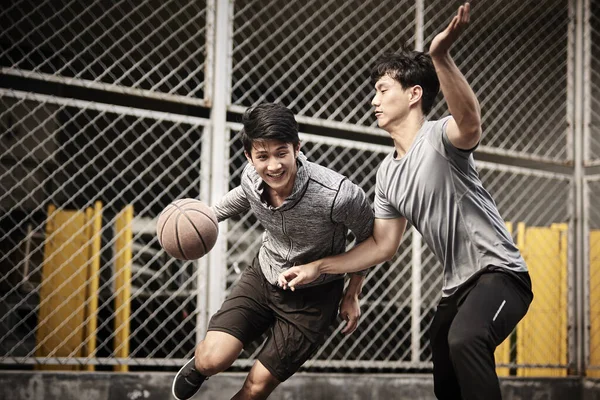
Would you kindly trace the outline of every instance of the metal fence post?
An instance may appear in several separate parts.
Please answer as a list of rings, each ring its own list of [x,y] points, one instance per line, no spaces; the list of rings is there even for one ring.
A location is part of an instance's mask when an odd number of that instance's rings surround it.
[[[574,95],[572,129],[573,136],[574,182],[574,198],[575,202],[574,227],[574,268],[572,276],[574,283],[569,290],[574,290],[573,301],[575,312],[571,319],[574,334],[569,347],[574,353],[569,356],[569,364],[573,366],[575,374],[583,374],[584,367],[585,319],[584,310],[585,304],[584,293],[585,289],[584,262],[584,241],[585,235],[584,228],[585,210],[583,204],[584,159],[583,154],[584,150],[583,123],[584,106],[583,101],[584,86],[583,77],[584,29],[585,25],[584,14],[584,0],[577,0],[570,3],[570,12],[574,13],[574,32],[574,47],[570,46],[574,51],[574,66],[570,61],[569,65],[573,67],[569,74],[570,79],[573,79],[573,87]]]
[[[411,317],[411,358],[414,363],[420,361],[421,351],[420,352],[421,332],[420,324],[421,318],[421,296],[422,278],[421,274],[422,268],[422,236],[413,228],[412,237],[412,274]]]
[[[227,145],[229,136],[226,121],[227,107],[230,103],[231,69],[233,1],[225,0],[209,0],[208,5],[209,12],[214,12],[214,39],[211,50],[214,56],[211,108],[211,135],[210,204],[214,204],[221,199],[228,189],[229,168],[226,162],[228,158]],[[219,307],[223,300],[226,284],[226,237],[227,233],[226,224],[220,224],[220,234],[215,246],[208,256],[208,299],[207,306],[208,314],[212,315]]]

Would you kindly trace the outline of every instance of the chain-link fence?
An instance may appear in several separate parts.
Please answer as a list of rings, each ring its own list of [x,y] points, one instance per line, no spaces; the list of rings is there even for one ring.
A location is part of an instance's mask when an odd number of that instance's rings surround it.
[[[589,143],[587,147],[588,151],[586,154],[588,162],[599,163],[600,157],[600,1],[593,0],[590,5],[589,14],[589,31],[587,35],[590,51],[585,54],[590,58],[586,58],[587,62],[586,76],[589,84],[585,87],[590,90],[586,97],[587,111],[589,114]]]
[[[294,111],[302,125],[302,150],[310,160],[340,172],[362,187],[372,200],[377,167],[391,148],[372,118],[370,68],[376,56],[406,45],[426,49],[437,31],[449,21],[459,3],[439,1],[220,1],[20,1],[0,10],[0,119],[2,126],[0,152],[0,363],[7,364],[67,365],[76,369],[178,366],[191,355],[206,326],[206,319],[257,252],[263,228],[251,212],[222,224],[222,243],[199,262],[180,262],[165,255],[156,241],[154,227],[157,214],[175,198],[197,197],[209,202],[238,184],[245,159],[238,135],[241,110],[263,101],[281,102]],[[576,285],[584,264],[574,256],[580,215],[575,194],[581,178],[572,170],[578,119],[574,117],[575,80],[583,82],[586,126],[582,127],[586,163],[595,164],[600,156],[598,46],[600,0],[474,2],[472,24],[452,53],[481,101],[485,133],[478,154],[499,156],[499,162],[478,162],[481,179],[492,194],[530,268],[536,297],[528,315],[496,353],[501,375],[554,376],[576,369],[578,349],[585,347],[590,367],[600,367],[600,340],[594,332],[598,322],[597,278],[598,180],[586,180],[587,224],[585,254],[589,275],[589,298],[585,310],[577,310]],[[304,369],[412,371],[431,368],[428,329],[441,290],[441,266],[416,232],[409,228],[394,260],[372,268],[363,289],[361,325],[353,335],[344,337],[336,325]],[[590,316],[589,341],[582,341],[570,333],[581,311]],[[260,350],[261,342],[245,349],[235,367],[248,368]],[[588,50],[577,62],[576,32],[581,33]],[[445,115],[446,105],[440,100],[430,117]],[[588,19],[575,19],[577,8],[583,8]],[[217,93],[231,94],[219,104]]]
[[[65,81],[112,91],[149,95],[153,92],[203,99],[205,90],[206,30],[206,4],[202,1],[173,0],[132,2],[128,1],[54,1],[23,0],[15,1],[1,11],[0,18],[2,50],[0,54],[0,65],[5,73],[35,77],[52,81]]]
[[[588,321],[589,329],[589,348],[588,361],[589,365],[588,376],[600,377],[600,210],[596,207],[590,205],[588,208],[587,226],[588,234],[586,242],[585,251],[588,256],[586,260],[588,269],[589,279],[589,290],[587,299],[589,310],[589,317]],[[596,199],[600,198],[600,175],[589,177],[586,181],[585,189],[588,203],[592,202]]]
[[[4,92],[0,102],[1,119],[12,122],[2,141],[2,237],[2,270],[0,303],[4,309],[0,320],[3,357],[38,357],[88,358],[80,363],[85,364],[93,357],[108,357],[159,358],[182,357],[194,347],[198,268],[191,262],[184,263],[166,256],[157,243],[152,220],[174,197],[201,197],[201,165],[206,157],[204,126],[208,121],[195,118],[177,116],[25,93]],[[128,341],[128,351],[124,354],[114,343]],[[128,270],[128,279],[119,281],[123,268]],[[86,216],[85,210],[95,208],[93,216]],[[132,210],[128,220],[122,212],[128,209]],[[125,339],[118,338],[119,332],[125,332]]]

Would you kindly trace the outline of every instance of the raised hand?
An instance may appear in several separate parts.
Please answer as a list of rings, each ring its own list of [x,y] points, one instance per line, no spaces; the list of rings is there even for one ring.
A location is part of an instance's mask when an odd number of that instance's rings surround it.
[[[467,2],[459,7],[458,11],[446,29],[438,34],[433,40],[430,46],[429,52],[432,57],[442,56],[448,53],[450,48],[470,22],[470,3]]]

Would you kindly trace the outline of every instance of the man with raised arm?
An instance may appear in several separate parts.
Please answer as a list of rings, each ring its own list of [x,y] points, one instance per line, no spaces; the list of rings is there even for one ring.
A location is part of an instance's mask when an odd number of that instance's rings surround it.
[[[482,132],[480,108],[477,98],[450,55],[449,50],[468,24],[470,17],[470,3],[461,6],[447,28],[433,39],[428,53],[407,50],[383,56],[371,71],[376,93],[372,103],[379,126],[390,134],[395,148],[381,163],[377,175],[374,207],[375,219],[373,235],[348,252],[289,269],[280,274],[279,285],[293,290],[312,281],[322,274],[335,274],[359,271],[390,259],[395,255],[408,221],[417,230],[443,265],[443,290],[430,330],[435,394],[438,399],[493,400],[501,399],[501,391],[495,369],[494,350],[511,332],[526,313],[533,298],[530,279],[525,263],[506,228],[493,199],[483,186],[477,172],[472,153],[479,143]],[[432,108],[440,86],[451,115],[433,122],[424,118]]]

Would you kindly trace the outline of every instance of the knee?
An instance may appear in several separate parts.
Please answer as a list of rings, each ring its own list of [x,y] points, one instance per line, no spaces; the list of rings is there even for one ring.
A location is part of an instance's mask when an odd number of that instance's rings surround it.
[[[207,346],[202,341],[197,347],[195,351],[195,367],[197,371],[206,376],[212,376],[225,370],[231,366],[232,362],[211,346]]]
[[[243,390],[247,398],[252,399],[262,399],[267,398],[270,393],[276,388],[279,382],[275,381],[271,381],[262,379],[258,379],[250,374],[244,383]]]
[[[488,333],[483,330],[479,330],[472,328],[473,329],[461,330],[450,330],[448,337],[448,343],[450,355],[453,359],[474,351],[477,349],[490,349],[490,339]]]

